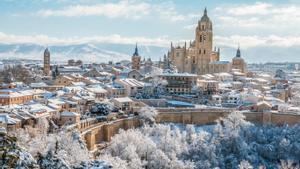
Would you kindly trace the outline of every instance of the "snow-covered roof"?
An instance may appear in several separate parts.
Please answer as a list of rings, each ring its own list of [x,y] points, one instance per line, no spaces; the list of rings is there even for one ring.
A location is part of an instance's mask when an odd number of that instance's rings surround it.
[[[83,82],[72,82],[70,83],[74,86],[85,86],[87,85]]]
[[[272,107],[270,103],[266,101],[260,101],[262,102],[258,102],[257,105],[258,106],[267,105],[265,106]]]
[[[163,73],[159,76],[166,76],[175,77],[173,76],[182,77],[196,77],[199,75],[187,73]]]
[[[61,113],[61,116],[81,116],[79,114],[74,112],[65,111]]]
[[[48,99],[49,102],[57,105],[65,104],[65,101],[61,99],[55,98],[57,99]]]
[[[143,87],[144,85],[144,83],[135,79],[130,78],[126,78],[124,79],[120,79],[117,81],[123,84],[126,85],[133,87]]]
[[[223,76],[232,77],[233,75],[229,73],[225,72],[220,72],[222,73],[216,73],[213,75],[219,76]]]
[[[116,99],[116,101],[121,103],[128,102],[133,102],[133,100],[128,97],[123,97],[119,98],[114,98],[115,101]]]
[[[32,83],[31,82],[30,87],[34,88],[43,87],[47,87],[48,85],[46,83],[42,82],[38,83]]]
[[[8,114],[0,114],[0,121],[1,123],[10,124],[17,124],[15,123],[20,122],[20,120],[15,118],[10,117]]]
[[[107,91],[101,87],[87,87],[89,88],[85,88],[89,91],[95,93],[107,93]]]

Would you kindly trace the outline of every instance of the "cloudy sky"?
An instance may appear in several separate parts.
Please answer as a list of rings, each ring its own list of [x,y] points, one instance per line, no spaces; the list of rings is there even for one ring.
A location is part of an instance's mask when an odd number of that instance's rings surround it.
[[[202,15],[204,7],[206,6],[210,17],[214,24],[214,33],[215,45],[220,46],[223,50],[236,48],[240,44],[245,58],[249,58],[250,62],[255,62],[258,56],[259,62],[278,61],[300,61],[299,51],[300,43],[300,0],[267,0],[261,1],[245,0],[241,1],[233,0],[133,0],[0,0],[0,43],[35,43],[47,45],[60,44],[74,44],[96,42],[129,44],[140,43],[138,44],[161,46],[165,47],[169,45],[171,40],[177,43],[194,39],[194,30],[197,22]],[[229,58],[230,53],[224,53],[225,57]]]

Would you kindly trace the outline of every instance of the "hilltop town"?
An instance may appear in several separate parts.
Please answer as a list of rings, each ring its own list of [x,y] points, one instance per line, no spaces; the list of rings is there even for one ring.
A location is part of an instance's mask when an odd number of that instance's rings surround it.
[[[195,124],[203,125],[216,123],[216,120],[233,112],[241,112],[249,122],[263,124],[274,124],[279,125],[300,123],[300,72],[297,64],[268,64],[262,65],[254,64],[248,65],[241,48],[237,46],[236,53],[232,53],[232,61],[222,61],[222,50],[213,46],[213,24],[206,9],[203,15],[199,20],[195,32],[195,39],[181,46],[174,46],[172,42],[169,51],[157,62],[146,56],[140,56],[138,43],[134,47],[131,61],[126,61],[103,63],[85,63],[80,60],[70,60],[66,63],[60,64],[51,60],[51,46],[45,49],[44,54],[41,58],[43,62],[25,60],[17,62],[6,60],[0,63],[1,74],[0,79],[0,127],[2,133],[15,133],[21,129],[29,132],[28,127],[32,131],[44,128],[43,124],[47,124],[47,130],[42,132],[51,133],[64,130],[69,132],[78,131],[79,135],[89,151],[96,152],[106,147],[114,135],[118,133],[119,129],[130,129],[141,125],[141,119],[159,123],[165,122],[170,123]]]

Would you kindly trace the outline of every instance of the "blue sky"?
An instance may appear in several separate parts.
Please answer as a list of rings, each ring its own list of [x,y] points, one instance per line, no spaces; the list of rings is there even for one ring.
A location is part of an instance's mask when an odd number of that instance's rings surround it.
[[[92,42],[102,42],[132,44],[136,42],[147,45],[168,46],[171,40],[177,43],[194,39],[194,30],[198,21],[202,14],[205,6],[208,8],[209,15],[214,24],[215,45],[224,48],[233,48],[240,44],[245,51],[255,48],[265,47],[269,50],[280,48],[287,49],[300,47],[300,4],[300,0],[275,0],[255,1],[245,0],[241,1],[233,0],[172,0],[168,1],[158,0],[0,0],[0,43],[39,43],[48,45],[55,44],[66,44]]]

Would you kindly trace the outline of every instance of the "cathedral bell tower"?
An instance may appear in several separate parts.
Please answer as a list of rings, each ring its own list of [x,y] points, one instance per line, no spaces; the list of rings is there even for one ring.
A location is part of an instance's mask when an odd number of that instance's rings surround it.
[[[47,47],[44,52],[44,67],[43,72],[45,76],[49,76],[50,74],[50,52]]]
[[[136,43],[135,51],[132,57],[132,69],[139,70],[140,70],[141,58],[139,55],[138,50],[137,44]]]
[[[209,72],[209,68],[210,58],[212,52],[213,44],[213,26],[211,21],[207,14],[207,10],[205,7],[204,13],[200,20],[198,21],[198,25],[196,29],[196,37],[195,42],[196,54],[196,60],[192,63],[196,64],[197,70],[197,74],[205,74]]]

